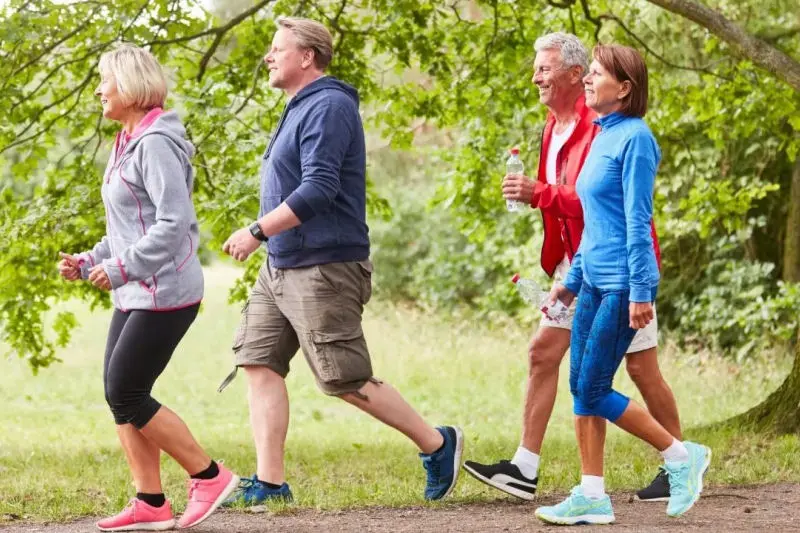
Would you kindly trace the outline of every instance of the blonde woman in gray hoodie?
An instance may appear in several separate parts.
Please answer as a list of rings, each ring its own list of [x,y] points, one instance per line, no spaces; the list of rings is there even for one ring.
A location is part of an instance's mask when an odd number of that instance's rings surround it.
[[[68,281],[83,279],[104,290],[111,290],[115,308],[109,330],[104,365],[104,393],[116,423],[117,432],[131,470],[137,493],[121,513],[96,523],[101,531],[172,529],[176,524],[169,501],[165,499],[161,485],[159,459],[161,449],[174,458],[190,475],[188,505],[176,526],[187,529],[208,517],[236,489],[240,478],[211,459],[195,440],[186,425],[175,413],[150,396],[155,381],[165,368],[179,342],[196,317],[203,294],[203,275],[198,256],[198,225],[191,197],[194,174],[190,159],[195,152],[175,111],[163,111],[168,88],[161,66],[147,50],[126,45],[103,55],[100,61],[101,81],[95,92],[102,106],[104,117],[122,124],[102,180],[101,189],[106,218],[106,235],[91,250],[75,255],[61,254],[59,272]]]

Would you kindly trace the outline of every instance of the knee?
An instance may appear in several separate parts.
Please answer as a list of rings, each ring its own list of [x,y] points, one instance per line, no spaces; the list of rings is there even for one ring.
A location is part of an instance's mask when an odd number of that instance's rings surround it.
[[[143,426],[153,413],[153,409],[151,405],[155,403],[148,392],[134,390],[122,383],[109,383],[106,387],[106,400],[117,424],[124,424],[131,423],[138,427]]]
[[[631,379],[638,388],[649,387],[664,381],[654,357],[650,357],[646,354],[637,354],[626,357],[626,370]]]
[[[243,369],[247,378],[249,388],[251,391],[256,390],[263,390],[263,389],[284,381],[285,378],[272,369],[266,366],[252,365],[254,366],[242,366]]]
[[[564,355],[564,351],[562,351],[545,341],[538,333],[531,341],[528,348],[528,358],[530,374],[543,374],[555,372],[558,368]]]

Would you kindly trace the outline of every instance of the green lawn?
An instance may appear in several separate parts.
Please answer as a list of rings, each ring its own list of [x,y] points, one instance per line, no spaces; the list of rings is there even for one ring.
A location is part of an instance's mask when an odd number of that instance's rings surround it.
[[[0,515],[11,513],[34,519],[63,519],[118,510],[134,492],[103,396],[101,368],[109,311],[79,312],[82,324],[60,356],[64,361],[33,377],[23,361],[3,360],[0,387]],[[364,322],[377,376],[393,383],[430,422],[461,425],[466,435],[465,458],[485,460],[510,456],[518,444],[528,327],[490,328],[477,322],[457,322],[372,303]],[[287,455],[287,476],[300,506],[331,508],[371,505],[421,504],[424,473],[414,448],[405,438],[338,400],[319,393],[302,357],[297,357],[288,381],[292,406]],[[227,290],[238,271],[225,265],[207,269],[205,308],[156,387],[154,396],[179,413],[211,454],[242,475],[251,475],[254,468],[243,375],[220,395],[215,389],[231,368],[230,341],[239,316],[239,307],[227,305]],[[736,366],[707,355],[685,354],[668,347],[662,353],[663,369],[677,395],[685,428],[723,419],[756,403],[780,382],[788,364]],[[773,438],[753,434],[693,432],[689,428],[688,437],[700,438],[715,450],[708,482],[715,484],[800,480],[800,440],[796,437]],[[540,491],[565,491],[578,480],[579,470],[572,426],[571,405],[564,365],[560,393],[543,452]],[[647,446],[615,429],[610,429],[607,450],[607,485],[612,489],[632,489],[648,481],[655,472],[658,457]],[[183,507],[185,476],[169,458],[163,459],[167,496]],[[494,498],[498,495],[465,474],[451,498],[462,501]],[[629,380],[620,373],[617,386],[626,393],[634,392]],[[80,310],[80,304],[72,301],[70,308]]]

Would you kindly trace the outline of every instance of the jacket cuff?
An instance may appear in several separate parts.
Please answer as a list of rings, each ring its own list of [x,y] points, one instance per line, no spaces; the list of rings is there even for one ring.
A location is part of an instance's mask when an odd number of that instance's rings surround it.
[[[91,269],[95,264],[92,257],[90,253],[86,252],[77,255],[76,257],[78,261],[78,266],[80,270],[81,279],[87,280]]]
[[[566,278],[562,283],[570,291],[577,296],[579,294],[582,283],[582,279],[576,279]]]
[[[314,217],[316,213],[310,205],[296,190],[289,195],[285,201],[286,205],[292,210],[295,215],[302,223]]]
[[[111,283],[112,289],[116,289],[128,283],[128,275],[120,259],[118,258],[109,258],[102,263],[105,271],[108,276]]]
[[[541,182],[537,180],[534,185],[534,186],[530,203],[531,207],[535,208],[538,206],[539,200],[543,191],[547,186]]]
[[[652,288],[648,286],[631,286],[629,300],[630,302],[639,303],[652,303],[653,300],[652,295]]]

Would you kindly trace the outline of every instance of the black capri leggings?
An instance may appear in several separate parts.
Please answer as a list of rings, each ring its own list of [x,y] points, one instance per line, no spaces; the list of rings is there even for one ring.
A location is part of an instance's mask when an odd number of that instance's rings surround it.
[[[165,368],[178,344],[196,317],[200,303],[189,307],[173,311],[159,312],[136,310],[125,312],[115,309],[110,325],[104,361],[104,387],[106,400],[118,425],[130,423],[139,430],[149,422],[162,405],[151,396],[152,386]]]

